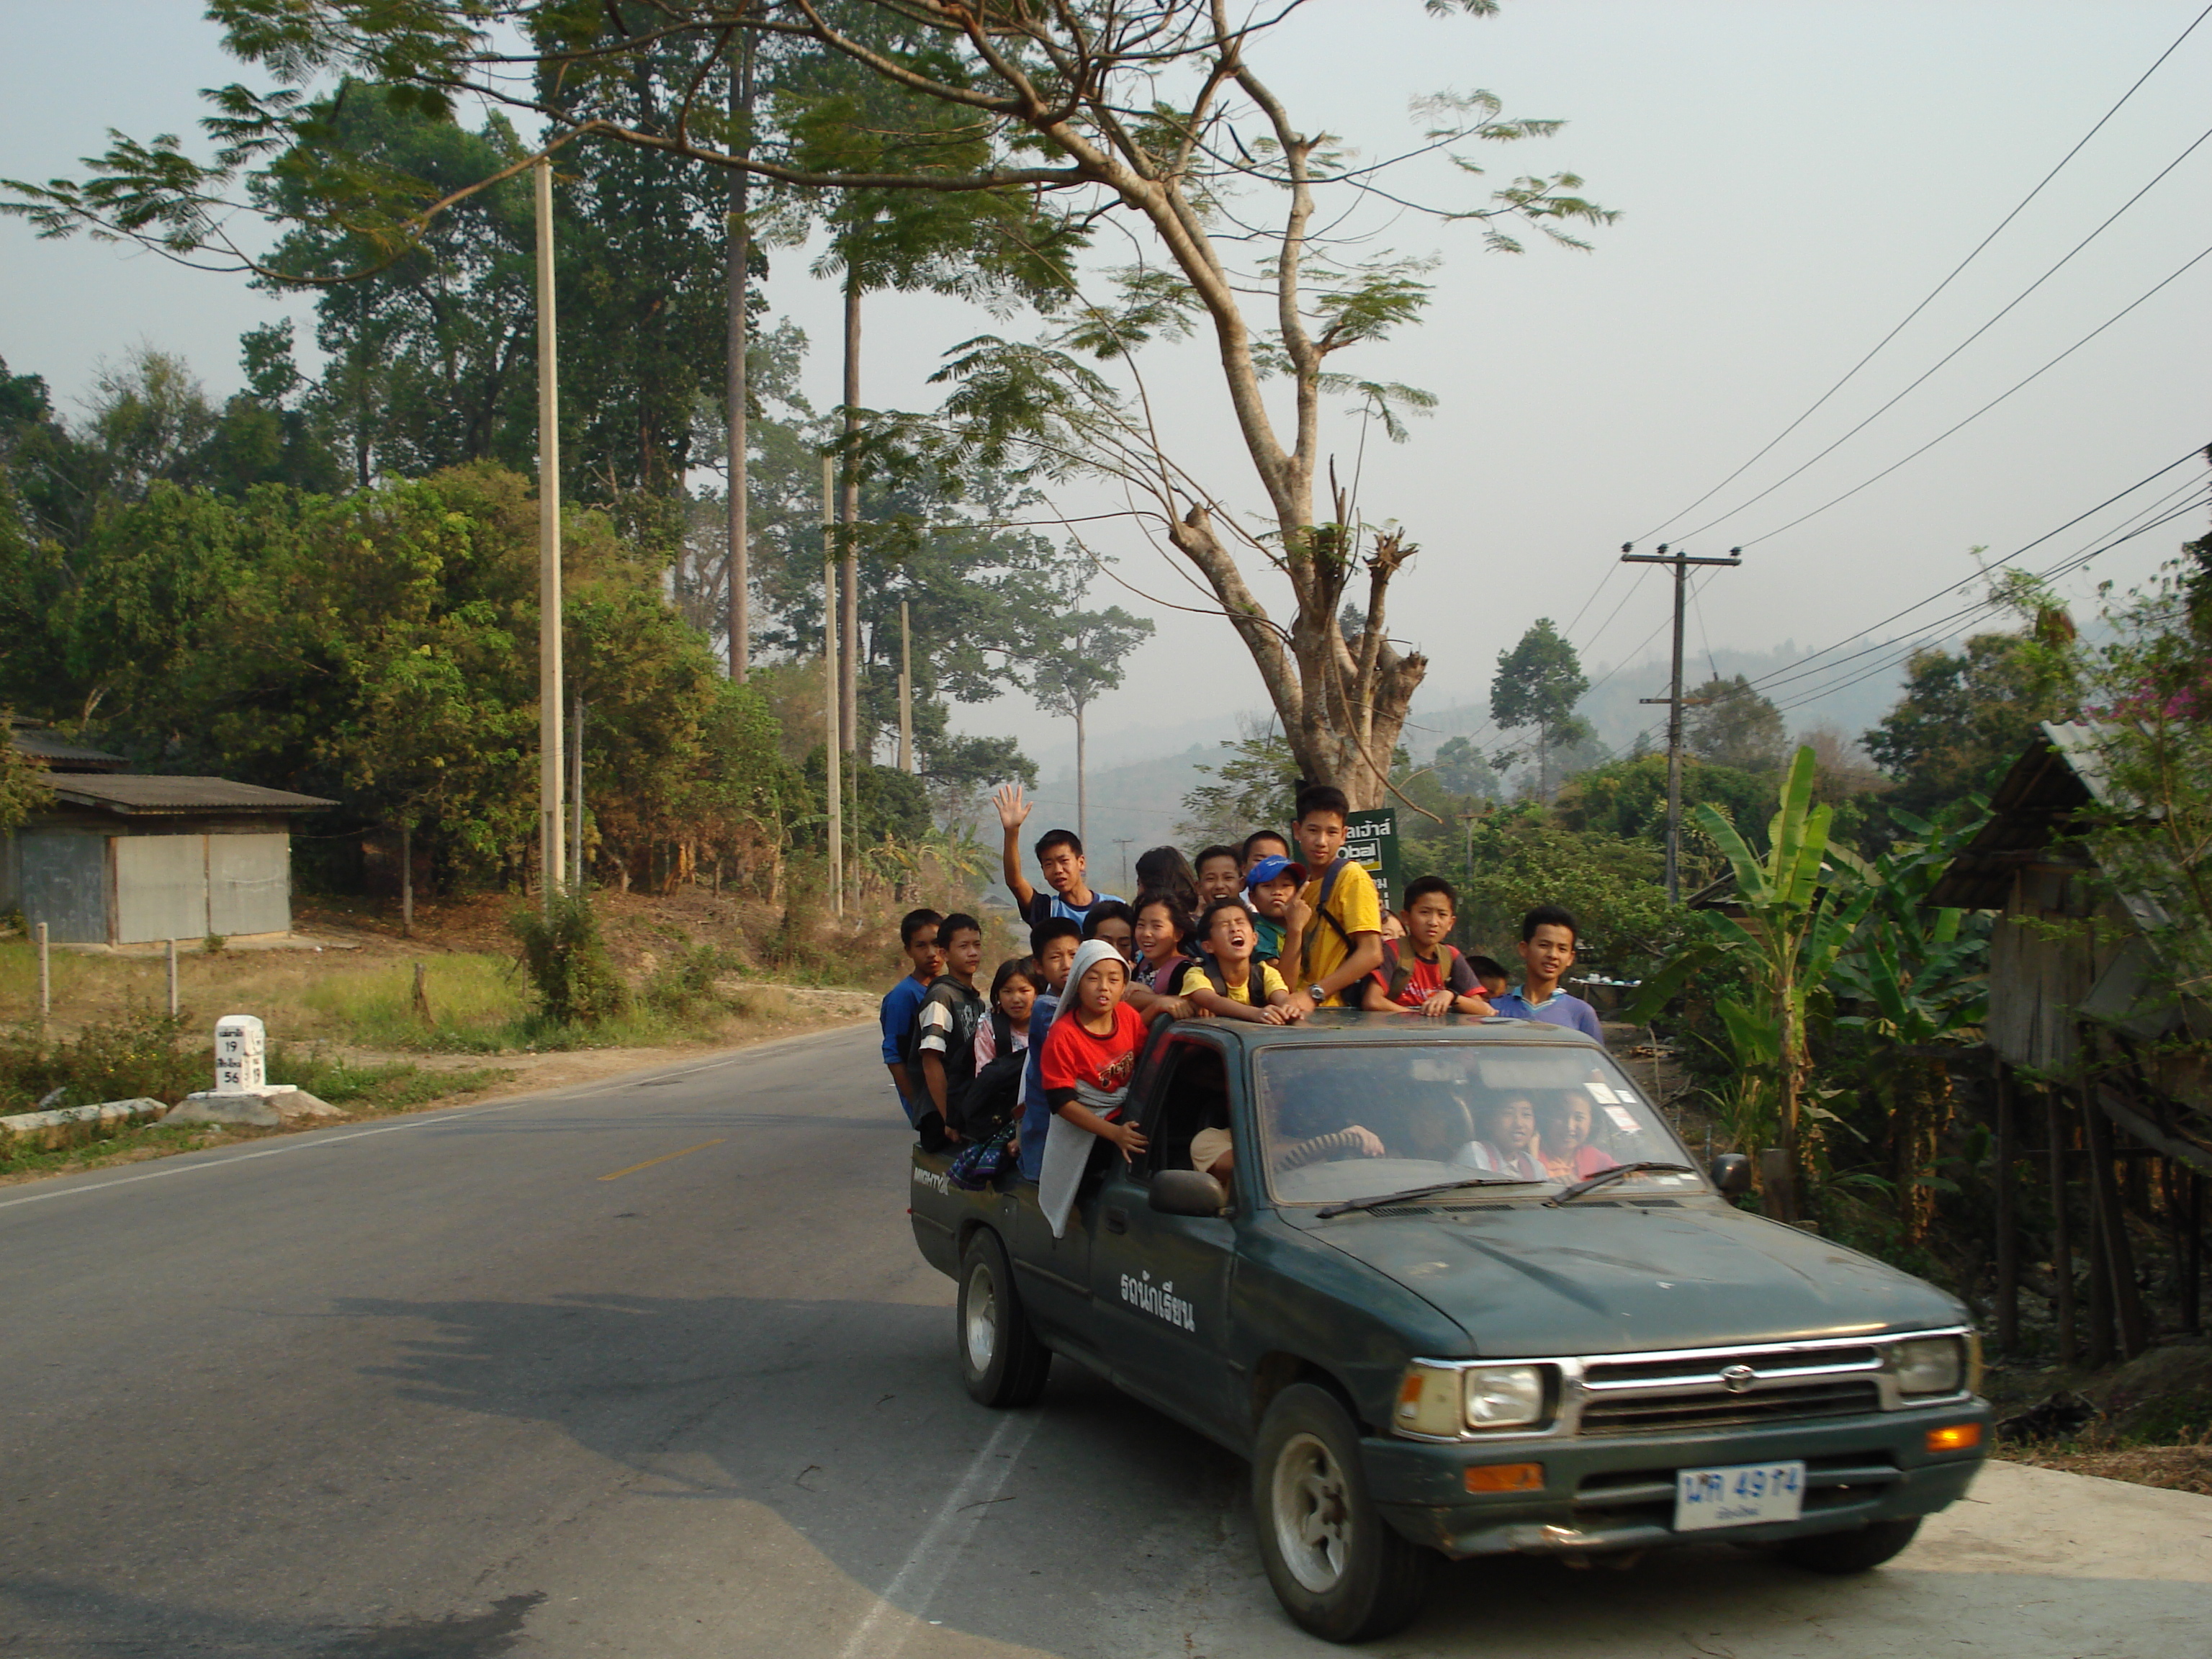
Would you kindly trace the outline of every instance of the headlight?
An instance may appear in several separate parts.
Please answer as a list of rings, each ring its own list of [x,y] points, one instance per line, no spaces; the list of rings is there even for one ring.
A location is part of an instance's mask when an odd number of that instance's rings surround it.
[[[1891,1352],[1891,1366],[1904,1395],[1951,1395],[1960,1391],[1965,1368],[1964,1347],[1959,1338],[1948,1336],[1910,1340],[1897,1344]]]
[[[1540,1421],[1545,1416],[1547,1388],[1543,1367],[1522,1365],[1474,1369],[1465,1374],[1465,1421],[1469,1429],[1486,1430],[1528,1425]]]

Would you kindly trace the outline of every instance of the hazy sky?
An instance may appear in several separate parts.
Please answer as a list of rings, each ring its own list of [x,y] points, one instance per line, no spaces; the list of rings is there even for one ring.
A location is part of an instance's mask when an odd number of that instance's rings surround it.
[[[2081,137],[2202,9],[2199,1],[1687,0],[1512,0],[1491,21],[1428,19],[1415,0],[1318,0],[1255,54],[1297,118],[1377,155],[1412,137],[1408,100],[1442,88],[1493,90],[1511,113],[1564,118],[1558,138],[1487,151],[1493,178],[1571,167],[1620,218],[1586,255],[1536,245],[1517,258],[1482,252],[1476,231],[1402,217],[1376,244],[1444,258],[1425,325],[1337,362],[1363,377],[1413,381],[1443,399],[1404,447],[1367,443],[1361,511],[1402,523],[1423,552],[1395,591],[1395,629],[1432,659],[1422,707],[1481,700],[1498,654],[1540,614],[1566,623],[1591,665],[1642,659],[1667,614],[1662,577],[1619,572],[1585,610],[1625,540],[1642,542],[1774,436],[1919,301]],[[1972,546],[2008,554],[2212,438],[2203,389],[2212,324],[2209,258],[2038,380],[1923,457],[1796,528],[1780,527],[1892,465],[2066,349],[2204,249],[2212,210],[2212,142],[2204,144],[2027,301],[1917,391],[1799,477],[1689,540],[1695,552],[1752,543],[1744,567],[1711,580],[1691,622],[1691,647],[1823,646],[1972,573]],[[1697,530],[1838,439],[1983,324],[2203,134],[2212,34],[2209,21],[2000,238],[1849,386],[1765,460],[1668,532]],[[198,88],[237,76],[191,6],[80,0],[67,7],[0,0],[10,49],[0,61],[0,174],[44,178],[100,147],[107,125],[139,135],[191,129]],[[236,282],[93,244],[39,244],[11,221],[0,225],[0,356],[77,398],[99,362],[139,337],[186,355],[215,391],[236,385],[236,335],[279,308]],[[1256,678],[1224,623],[1158,607],[1102,580],[1092,599],[1153,613],[1160,631],[1093,720],[1099,732],[1262,706]],[[994,324],[952,301],[883,296],[868,307],[866,397],[878,406],[922,407],[939,351]],[[1206,352],[1194,346],[1146,360],[1147,381],[1180,447],[1219,496],[1256,503]],[[777,256],[768,295],[817,340],[811,392],[835,404],[836,298],[793,251]],[[2099,578],[2135,580],[2206,524],[2200,513],[2108,554],[2068,584],[2085,597]],[[1183,604],[1193,596],[1164,557],[1125,528],[1096,536],[1132,587]],[[2028,565],[2051,564],[2199,474],[2187,469],[2036,550]],[[1051,750],[1066,727],[1006,701],[963,720]],[[1330,440],[1348,472],[1360,431],[1344,418]],[[1062,505],[1095,511],[1097,491],[1073,491]]]

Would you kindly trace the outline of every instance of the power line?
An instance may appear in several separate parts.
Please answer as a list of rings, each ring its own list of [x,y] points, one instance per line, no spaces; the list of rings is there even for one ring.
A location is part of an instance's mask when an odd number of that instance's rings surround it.
[[[2142,75],[1988,234],[1920,302],[1818,399],[1753,456],[1705,494],[1637,539],[1647,541],[1701,506],[1768,454],[1846,385],[1935,300],[2023,211],[2167,60],[2212,11],[2209,4],[2181,33]]]
[[[2199,486],[2197,493],[2148,522],[2062,561],[2037,574],[2045,580],[2056,580],[2083,567],[2098,556],[2212,502],[2212,488]],[[1849,688],[1898,666],[1930,643],[1926,635],[1899,649],[1893,645],[1879,648],[1892,653],[1887,658],[1846,677],[1809,688],[1777,707],[1781,712],[1796,708]],[[1938,619],[1936,624],[1956,623],[1942,639],[1954,638],[1975,622],[2002,609],[2002,601],[1985,599]]]
[[[1972,578],[1954,583],[1836,641],[1750,682],[1754,688],[1763,688],[1798,677],[1789,672],[1813,663],[1941,599],[1944,595],[1966,585]],[[2198,457],[2204,453],[2201,447],[2193,447],[2176,459],[2070,520],[1997,560],[1989,569],[2008,564]]]
[[[2209,245],[2118,313],[2016,383],[1940,434],[1876,474],[1777,528],[1747,539],[1743,545],[1752,545],[1786,532],[1861,492],[1926,453],[2021,391],[2118,322],[2212,254]],[[2212,139],[2212,129],[2203,136]]]

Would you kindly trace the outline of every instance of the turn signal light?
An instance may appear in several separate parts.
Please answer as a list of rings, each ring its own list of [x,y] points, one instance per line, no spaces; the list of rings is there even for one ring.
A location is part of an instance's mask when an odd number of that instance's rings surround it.
[[[1544,1466],[1539,1462],[1517,1463],[1468,1467],[1465,1472],[1465,1487],[1471,1494],[1540,1491],[1545,1484]]]
[[[1972,1449],[1981,1444],[1983,1435],[1982,1425],[1977,1422],[1928,1430],[1925,1441],[1926,1450],[1932,1454]]]

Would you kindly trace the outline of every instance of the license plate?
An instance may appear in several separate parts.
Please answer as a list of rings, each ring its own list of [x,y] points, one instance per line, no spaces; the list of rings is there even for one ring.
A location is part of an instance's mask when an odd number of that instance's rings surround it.
[[[1676,1531],[1702,1530],[1800,1519],[1806,1468],[1802,1461],[1678,1470],[1678,1488],[1674,1527]]]

